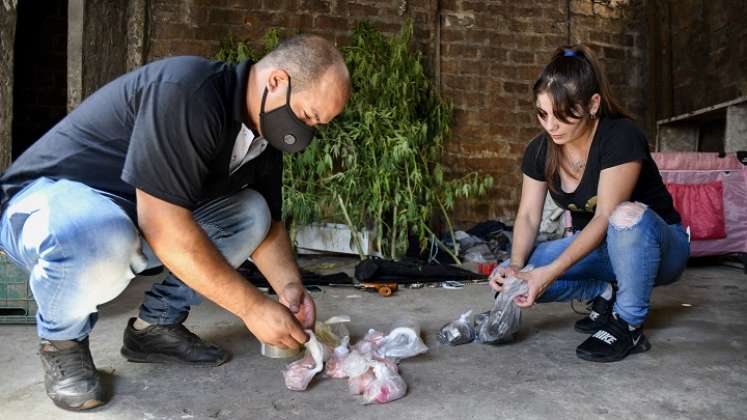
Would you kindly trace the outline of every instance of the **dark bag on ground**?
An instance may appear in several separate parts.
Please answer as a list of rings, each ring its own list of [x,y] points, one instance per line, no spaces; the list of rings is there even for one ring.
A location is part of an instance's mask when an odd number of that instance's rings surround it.
[[[438,283],[450,280],[458,281],[486,279],[486,276],[464,269],[448,265],[426,263],[416,260],[405,259],[398,261],[387,260],[379,258],[368,258],[357,265],[355,271],[355,278],[361,282],[392,282],[400,284],[425,283],[434,282]]]

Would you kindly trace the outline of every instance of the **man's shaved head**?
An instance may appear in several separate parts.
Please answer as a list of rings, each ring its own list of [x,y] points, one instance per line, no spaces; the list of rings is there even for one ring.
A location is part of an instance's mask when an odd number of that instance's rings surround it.
[[[329,72],[335,75],[345,93],[349,95],[350,76],[344,58],[334,45],[322,37],[314,35],[298,35],[282,42],[274,49],[259,61],[258,66],[263,67],[271,67],[285,70],[291,78],[294,90],[299,91],[306,90],[318,82]]]

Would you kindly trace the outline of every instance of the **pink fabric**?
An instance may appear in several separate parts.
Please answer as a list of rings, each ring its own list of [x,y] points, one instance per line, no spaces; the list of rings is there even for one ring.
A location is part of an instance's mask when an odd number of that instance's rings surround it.
[[[735,155],[731,154],[722,159],[718,158],[717,154],[703,153],[653,153],[655,160],[663,165],[659,167],[664,182],[668,184],[701,184],[720,181],[723,187],[723,197],[725,228],[726,237],[719,239],[693,240],[691,244],[691,256],[697,256],[720,255],[737,252],[747,252],[747,167],[743,165],[737,160]],[[684,168],[662,169],[675,162],[682,164]],[[706,169],[713,166],[722,167],[714,169]],[[703,154],[703,160],[698,159]]]
[[[726,155],[722,158],[716,153],[688,152],[660,152],[651,154],[656,163],[660,171],[679,170],[743,170],[744,166],[740,163],[735,154],[730,154]]]
[[[675,208],[680,214],[683,220],[683,225],[691,227],[691,240],[719,239],[726,238],[723,196],[723,184],[719,181],[698,184],[678,184],[670,183],[666,186],[673,198]]]

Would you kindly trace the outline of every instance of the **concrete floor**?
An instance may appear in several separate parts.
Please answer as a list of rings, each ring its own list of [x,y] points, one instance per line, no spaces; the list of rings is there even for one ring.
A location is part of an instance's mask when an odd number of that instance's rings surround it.
[[[153,279],[137,278],[122,296],[102,308],[100,320],[90,340],[94,360],[115,394],[109,404],[85,416],[90,419],[389,419],[615,419],[747,419],[747,277],[741,270],[727,267],[689,268],[680,282],[654,291],[653,310],[645,329],[653,345],[652,351],[612,364],[594,364],[577,359],[573,350],[585,337],[573,331],[572,324],[579,317],[565,304],[544,304],[525,312],[519,342],[497,347],[475,344],[453,347],[439,347],[435,335],[439,327],[469,307],[485,311],[492,305],[487,286],[472,285],[460,290],[430,289],[402,290],[389,298],[350,289],[326,288],[315,296],[321,319],[338,314],[351,315],[353,336],[359,337],[370,327],[383,328],[402,315],[413,314],[422,320],[426,343],[432,348],[426,355],[404,361],[400,367],[410,390],[405,398],[383,406],[363,406],[357,398],[347,394],[345,380],[317,379],[305,393],[286,390],[280,372],[288,361],[267,359],[259,354],[259,344],[238,319],[208,302],[196,308],[185,324],[203,337],[232,351],[232,361],[216,369],[127,363],[118,353],[126,320],[135,313],[143,293]],[[0,326],[0,419],[73,419],[81,415],[57,409],[45,396],[34,326]]]

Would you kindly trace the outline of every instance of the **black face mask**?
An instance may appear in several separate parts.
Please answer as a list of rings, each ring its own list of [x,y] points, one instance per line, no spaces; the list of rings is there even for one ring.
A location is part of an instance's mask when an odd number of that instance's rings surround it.
[[[286,104],[278,108],[268,112],[264,111],[266,98],[269,90],[265,88],[262,99],[260,114],[260,127],[263,137],[275,148],[286,153],[294,153],[304,150],[310,143],[316,132],[314,128],[307,125],[295,115],[290,106],[291,85],[289,77],[288,82]]]

